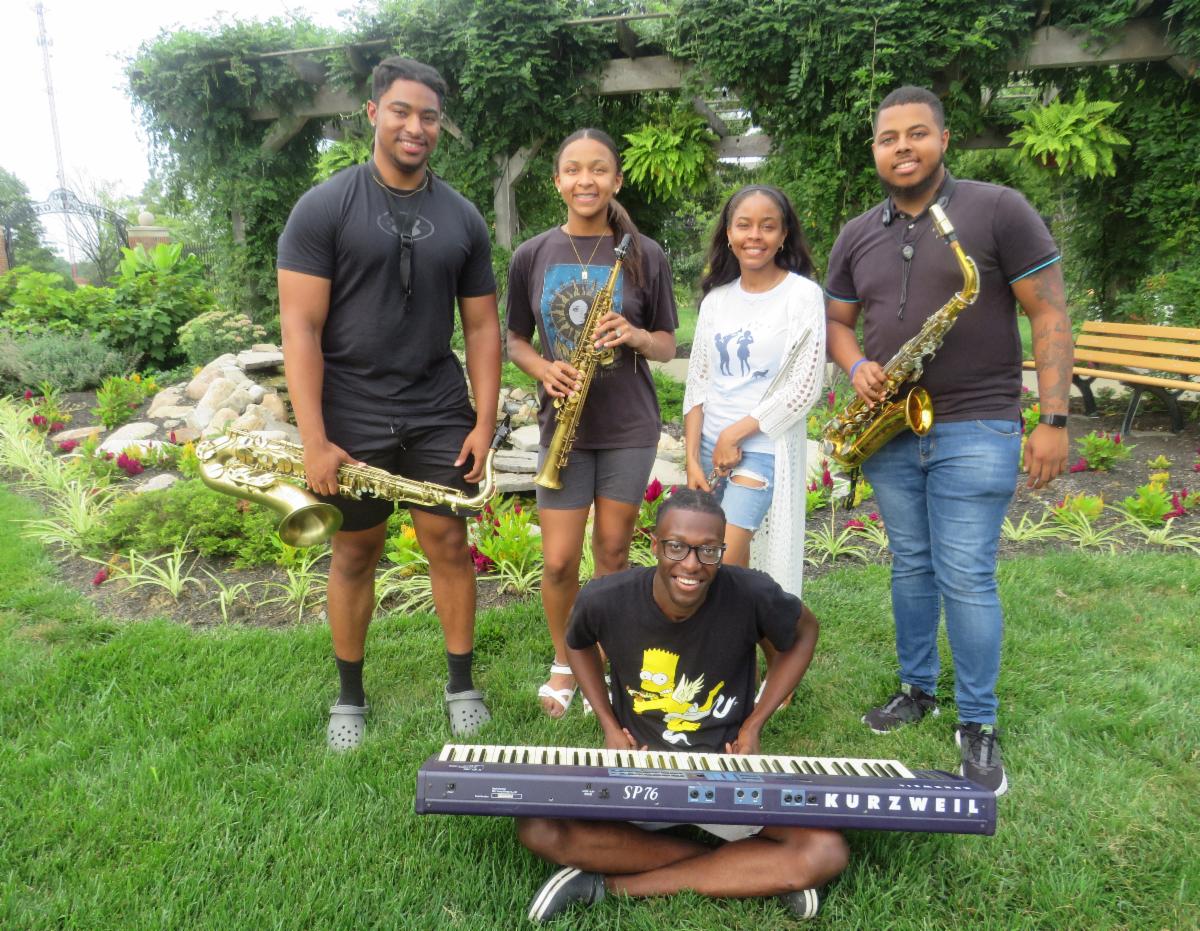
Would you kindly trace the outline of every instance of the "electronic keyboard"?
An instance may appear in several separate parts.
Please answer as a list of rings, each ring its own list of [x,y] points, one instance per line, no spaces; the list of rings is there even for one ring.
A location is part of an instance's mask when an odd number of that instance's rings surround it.
[[[663,751],[622,751],[602,749],[447,744],[438,755],[429,759],[419,768],[415,805],[418,814],[450,814],[696,823],[771,825],[951,833],[993,834],[995,830],[995,795],[969,780],[937,770],[912,770],[895,760]]]

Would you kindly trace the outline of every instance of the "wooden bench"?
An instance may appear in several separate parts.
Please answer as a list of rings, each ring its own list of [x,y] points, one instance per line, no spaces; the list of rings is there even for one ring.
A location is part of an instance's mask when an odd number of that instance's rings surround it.
[[[1082,393],[1086,415],[1095,416],[1097,412],[1091,384],[1097,377],[1129,384],[1132,394],[1121,428],[1123,435],[1131,429],[1142,395],[1149,392],[1165,404],[1172,418],[1172,430],[1177,433],[1183,430],[1183,420],[1178,400],[1184,390],[1200,391],[1200,328],[1091,321],[1086,321],[1075,340],[1073,382]],[[1027,359],[1024,368],[1035,369],[1035,362]]]

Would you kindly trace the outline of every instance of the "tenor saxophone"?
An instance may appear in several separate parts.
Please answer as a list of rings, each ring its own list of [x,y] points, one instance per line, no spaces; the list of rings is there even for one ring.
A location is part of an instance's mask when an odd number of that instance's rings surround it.
[[[975,261],[965,254],[952,225],[940,205],[934,203],[929,209],[936,230],[952,250],[963,276],[963,287],[926,320],[917,334],[910,338],[883,367],[885,382],[883,397],[871,407],[858,396],[825,425],[823,432],[823,452],[845,468],[853,469],[859,466],[906,426],[919,436],[926,435],[934,424],[933,404],[926,390],[915,386],[902,397],[897,397],[903,386],[920,378],[926,361],[936,353],[961,311],[975,302],[978,292],[978,271]]]
[[[226,435],[201,442],[196,447],[201,480],[214,490],[267,506],[282,516],[276,530],[282,541],[297,548],[327,541],[341,527],[342,513],[333,505],[321,501],[304,486],[303,447],[287,441],[271,439],[258,434],[231,430]],[[431,506],[449,506],[453,512],[481,509],[495,494],[496,482],[493,461],[496,452],[511,431],[507,417],[498,427],[484,464],[484,479],[475,495],[467,496],[460,489],[410,479],[370,466],[343,464],[337,470],[338,494],[356,500],[366,493],[382,499]]]
[[[567,398],[555,398],[556,426],[543,465],[533,480],[536,484],[547,489],[558,489],[562,487],[560,472],[567,464],[575,439],[582,410],[594,376],[599,366],[610,364],[615,356],[613,348],[598,350],[594,346],[596,329],[600,319],[613,308],[613,295],[624,257],[631,243],[631,234],[626,234],[614,251],[616,259],[608,279],[602,290],[596,294],[580,332],[570,363],[577,370],[581,387]]]

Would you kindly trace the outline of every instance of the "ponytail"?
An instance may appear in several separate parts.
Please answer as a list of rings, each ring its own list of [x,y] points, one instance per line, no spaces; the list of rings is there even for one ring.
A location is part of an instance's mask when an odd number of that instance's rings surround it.
[[[644,279],[643,254],[639,231],[627,210],[614,199],[609,202],[607,213],[607,220],[613,235],[614,249],[626,234],[631,235],[631,242],[622,267],[627,271],[630,282],[637,287],[641,287]]]

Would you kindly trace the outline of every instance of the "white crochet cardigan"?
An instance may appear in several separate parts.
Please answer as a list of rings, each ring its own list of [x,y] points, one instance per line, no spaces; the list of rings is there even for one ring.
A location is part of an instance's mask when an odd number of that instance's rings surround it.
[[[806,503],[806,416],[822,393],[825,369],[825,316],[823,295],[819,286],[808,279],[791,273],[786,293],[788,334],[781,358],[785,358],[807,329],[814,334],[791,367],[782,384],[747,413],[759,422],[761,430],[775,441],[774,489],[770,511],[751,542],[750,566],[766,572],[787,591],[800,597],[803,577]],[[741,279],[713,289],[702,301],[690,357],[683,409],[685,416],[693,407],[703,404],[710,386],[714,363],[713,319],[721,303]]]

